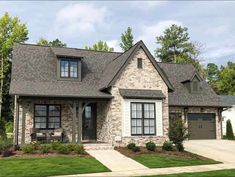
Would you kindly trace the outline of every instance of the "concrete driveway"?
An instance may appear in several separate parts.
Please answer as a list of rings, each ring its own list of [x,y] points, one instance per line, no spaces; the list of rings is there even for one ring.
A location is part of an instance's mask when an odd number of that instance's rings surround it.
[[[223,140],[188,140],[190,141],[185,141],[185,150],[202,156],[226,163],[235,163],[235,141]]]

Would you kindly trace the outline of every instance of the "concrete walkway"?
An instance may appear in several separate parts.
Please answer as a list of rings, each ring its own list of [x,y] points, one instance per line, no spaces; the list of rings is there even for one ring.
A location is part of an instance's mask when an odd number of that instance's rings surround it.
[[[113,172],[129,171],[138,170],[145,170],[149,169],[141,164],[123,155],[117,151],[115,150],[87,150],[88,153],[99,161],[103,164]]]

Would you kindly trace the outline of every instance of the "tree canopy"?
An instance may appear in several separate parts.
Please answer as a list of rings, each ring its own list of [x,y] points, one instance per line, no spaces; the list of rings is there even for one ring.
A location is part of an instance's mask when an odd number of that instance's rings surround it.
[[[1,81],[0,88],[0,110],[2,114],[0,117],[5,117],[6,120],[12,119],[12,111],[11,109],[12,105],[12,100],[10,96],[9,95],[9,90],[11,71],[11,54],[14,42],[15,43],[20,43],[26,41],[28,38],[28,30],[26,24],[20,22],[20,19],[17,17],[10,17],[8,13],[6,12],[0,19],[0,57],[1,61],[0,74]]]
[[[160,45],[160,47],[155,50],[155,54],[162,62],[183,63],[191,63],[195,66],[199,73],[203,76],[203,69],[198,59],[197,59],[200,53],[200,47],[199,43],[196,43],[190,42],[190,38],[189,36],[188,29],[185,27],[180,26],[173,24],[168,28],[164,31],[163,35],[156,37],[156,43]]]
[[[62,42],[57,38],[55,40],[49,41],[44,38],[40,38],[37,42],[38,45],[50,46],[57,47],[66,47],[67,45],[66,44]]]
[[[114,49],[108,46],[106,42],[101,40],[99,41],[92,46],[91,47],[85,46],[85,49],[99,51],[107,51],[111,52],[115,50]]]
[[[122,43],[121,41],[120,46],[121,47],[123,51],[126,51],[130,49],[133,45],[133,36],[131,27],[128,27],[126,31],[123,33],[122,32],[121,39]]]

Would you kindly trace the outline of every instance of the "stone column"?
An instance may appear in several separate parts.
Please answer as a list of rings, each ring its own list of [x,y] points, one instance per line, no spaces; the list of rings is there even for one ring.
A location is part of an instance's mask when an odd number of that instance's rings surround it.
[[[78,130],[77,143],[81,144],[82,140],[82,111],[83,113],[82,108],[82,103],[80,100],[78,103],[78,127],[76,128],[78,128],[77,132]]]

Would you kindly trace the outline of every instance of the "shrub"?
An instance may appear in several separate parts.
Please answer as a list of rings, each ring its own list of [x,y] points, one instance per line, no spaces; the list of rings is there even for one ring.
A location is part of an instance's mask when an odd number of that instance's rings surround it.
[[[150,141],[151,142],[146,143],[146,148],[150,151],[155,151],[156,147],[156,144]]]
[[[57,147],[57,151],[61,154],[69,154],[71,152],[68,146],[69,145],[63,144],[61,144],[61,145]]]
[[[127,146],[128,149],[134,149],[132,148],[136,147],[135,143],[129,143]]]
[[[1,153],[3,157],[7,157],[13,154],[13,153],[12,149],[10,149],[12,146],[12,139],[0,139],[0,155]]]
[[[75,151],[77,144],[67,144],[68,147],[70,151]]]
[[[5,126],[6,128],[6,132],[9,133],[13,133],[13,122],[7,122]]]
[[[178,151],[183,152],[184,151],[184,147],[183,144],[176,144],[176,147]]]
[[[173,149],[173,143],[169,141],[165,141],[163,144],[162,149],[168,151],[172,151]]]
[[[63,144],[61,142],[57,141],[53,141],[51,144],[52,149],[54,150],[58,150],[58,148]]]
[[[183,146],[183,142],[187,137],[188,139],[187,129],[182,120],[177,120],[179,121],[174,121],[170,126],[168,134],[170,141],[172,141],[176,146],[177,148],[177,150],[181,151],[179,150],[183,149],[179,146]],[[181,148],[181,149],[178,149],[179,148],[177,147]]]
[[[230,140],[233,140],[234,138],[233,128],[232,127],[231,122],[232,121],[228,120],[226,122],[226,138]]]
[[[133,152],[140,152],[140,147],[136,146],[135,145],[132,149]]]
[[[26,144],[22,146],[21,149],[24,153],[33,153],[34,151],[34,146],[31,144]]]
[[[40,150],[40,142],[38,141],[32,141],[30,144],[32,145],[34,151],[35,150]]]
[[[51,148],[51,145],[49,144],[44,144],[40,146],[40,152],[44,154],[47,153],[49,153]]]
[[[85,154],[85,150],[83,145],[81,145],[77,144],[75,147],[74,152],[76,152],[78,154]]]
[[[0,138],[2,139],[6,139],[7,138],[5,124],[5,120],[2,118],[0,118]]]

